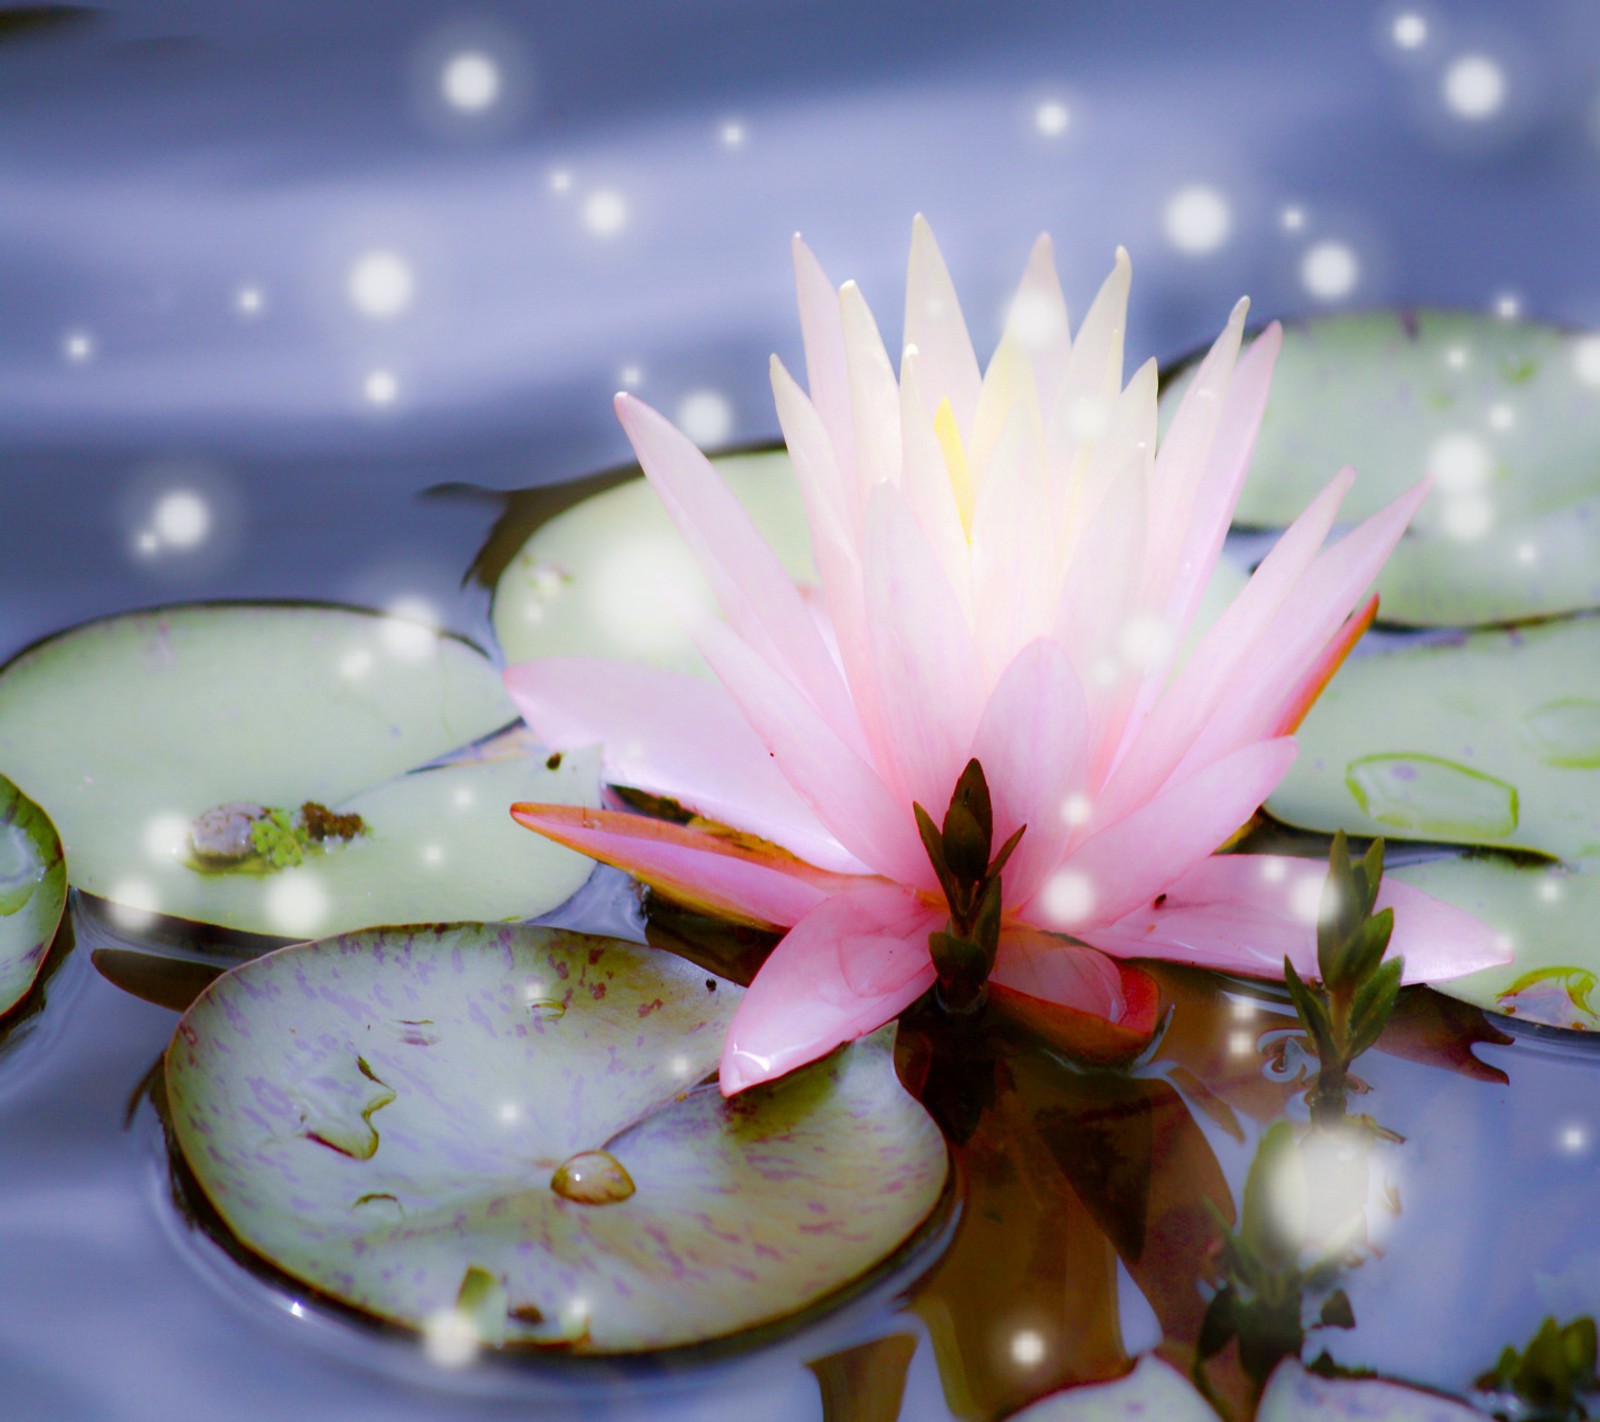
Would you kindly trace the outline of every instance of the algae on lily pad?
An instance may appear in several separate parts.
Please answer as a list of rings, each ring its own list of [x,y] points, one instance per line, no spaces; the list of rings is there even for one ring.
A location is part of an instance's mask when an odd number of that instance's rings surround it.
[[[541,928],[471,925],[362,933],[279,950],[219,978],[181,1020],[165,1063],[172,1138],[197,1183],[238,1241],[285,1273],[353,1308],[423,1332],[465,1328],[478,1343],[605,1353],[660,1349],[718,1337],[793,1314],[859,1278],[894,1253],[935,1209],[948,1171],[940,1132],[895,1076],[890,1027],[784,1080],[725,1101],[709,1081],[741,990],[672,955],[615,941]]]
[[[1352,661],[1332,680],[1297,733],[1301,749],[1295,764],[1267,802],[1268,812],[1286,823],[1316,830],[1525,850],[1565,860],[1600,854],[1600,620],[1584,618],[1517,629],[1474,632],[1447,644],[1406,646]]]
[[[1411,625],[1444,626],[1518,620],[1600,606],[1600,385],[1594,380],[1595,340],[1536,322],[1429,309],[1341,314],[1288,325],[1248,479],[1234,517],[1241,525],[1286,526],[1340,468],[1353,465],[1358,477],[1341,517],[1364,518],[1431,471],[1436,487],[1377,581],[1383,620]],[[1163,412],[1173,410],[1190,375],[1182,370],[1162,393]]]
[[[590,871],[581,857],[536,842],[510,822],[507,806],[520,798],[591,804],[598,788],[593,763],[574,757],[549,770],[542,759],[466,765],[406,774],[517,719],[493,665],[469,643],[418,624],[355,609],[273,604],[187,605],[93,622],[34,646],[0,671],[0,760],[14,764],[21,786],[50,812],[65,844],[74,885],[137,918],[152,913],[293,939],[384,922],[536,916],[568,898]],[[362,816],[359,827],[317,843],[289,834],[290,818],[308,804]]]
[[[23,999],[36,980],[58,930],[66,904],[67,874],[60,841],[48,816],[6,777],[0,774],[0,1019]]]

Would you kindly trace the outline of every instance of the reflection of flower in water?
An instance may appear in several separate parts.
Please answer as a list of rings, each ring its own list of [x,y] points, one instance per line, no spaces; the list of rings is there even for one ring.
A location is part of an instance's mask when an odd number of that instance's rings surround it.
[[[523,663],[507,677],[530,725],[554,749],[601,741],[626,757],[628,783],[678,801],[716,825],[678,826],[607,812],[519,806],[521,821],[714,913],[789,930],[741,1003],[721,1065],[728,1093],[789,1070],[892,1018],[935,981],[928,939],[958,917],[911,809],[942,815],[970,759],[979,761],[993,799],[992,833],[977,839],[965,881],[979,888],[990,851],[1026,827],[1000,878],[1004,907],[991,979],[1001,989],[1119,1026],[1133,1039],[1152,1025],[1153,994],[1090,948],[1275,975],[1286,953],[1310,969],[1316,933],[1294,899],[1302,874],[1265,875],[1261,858],[1213,855],[1280,780],[1295,754],[1290,732],[1368,621],[1374,603],[1350,616],[1426,491],[1420,485],[1325,551],[1321,549],[1352,475],[1339,474],[1287,532],[1225,614],[1183,655],[1245,473],[1280,338],[1274,325],[1241,354],[1244,302],[1200,367],[1157,450],[1155,362],[1121,385],[1129,262],[1123,252],[1073,339],[1046,238],[1034,247],[1001,346],[981,374],[948,275],[926,223],[914,232],[900,379],[855,284],[835,291],[804,244],[795,247],[810,396],[774,361],[776,404],[807,509],[820,586],[798,589],[699,451],[651,408],[620,395],[617,409],[647,473],[710,579],[726,621],[700,620],[696,642],[722,683],[592,658]],[[1411,977],[1450,976],[1498,957],[1481,924],[1402,885],[1384,884]]]

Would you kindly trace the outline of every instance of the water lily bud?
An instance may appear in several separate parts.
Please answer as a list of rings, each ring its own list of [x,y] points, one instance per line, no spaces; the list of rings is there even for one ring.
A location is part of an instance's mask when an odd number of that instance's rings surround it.
[[[982,880],[987,873],[989,862],[990,836],[969,807],[958,800],[953,800],[944,820],[942,839],[945,861],[958,882],[975,883]]]

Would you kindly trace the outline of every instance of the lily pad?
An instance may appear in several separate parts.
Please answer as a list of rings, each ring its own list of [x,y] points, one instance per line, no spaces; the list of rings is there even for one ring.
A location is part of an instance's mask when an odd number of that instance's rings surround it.
[[[1590,1031],[1600,1028],[1600,864],[1588,861],[1571,868],[1559,865],[1527,866],[1496,856],[1474,856],[1423,863],[1395,871],[1397,876],[1435,896],[1471,912],[1502,934],[1515,953],[1513,962],[1436,985],[1437,989],[1474,1005],[1538,1025]]]
[[[0,1019],[16,1007],[36,981],[59,927],[65,907],[67,880],[61,844],[50,818],[9,779],[0,774]]]
[[[48,808],[60,830],[76,887],[118,905],[128,923],[154,913],[283,938],[300,938],[377,923],[531,917],[566,899],[587,876],[587,861],[519,832],[505,810],[517,798],[591,804],[598,789],[593,761],[569,757],[553,770],[542,759],[465,764],[406,774],[517,719],[491,663],[470,644],[419,625],[352,609],[309,606],[221,604],[179,607],[97,621],[37,645],[0,672],[0,756],[14,763],[23,788]],[[277,868],[249,850],[237,863],[203,863],[193,847],[197,821],[220,808],[278,808],[287,816],[307,801],[362,815],[364,832],[309,848],[298,866]]]
[[[640,475],[585,499],[534,531],[506,568],[495,586],[492,613],[495,635],[509,662],[560,656],[611,656],[709,675],[681,621],[678,605],[662,598],[658,589],[665,582],[692,605],[715,609],[713,593],[654,489]],[[723,456],[714,461],[718,471],[796,580],[814,577],[804,506],[786,450]]]
[[[685,607],[715,608],[714,594],[653,488],[639,475],[612,485],[568,507],[535,529],[508,563],[495,586],[492,612],[495,634],[508,662],[567,656],[600,656],[647,663],[709,677],[711,673],[692,644],[682,617]],[[807,584],[816,578],[803,502],[786,449],[724,455],[711,461],[794,579]],[[1210,623],[1245,583],[1245,572],[1232,561],[1220,560],[1197,617],[1197,631]],[[671,599],[660,595],[663,584],[674,589]]]
[[[889,1028],[780,1083],[725,1101],[707,1077],[742,991],[673,956],[628,944],[542,928],[463,926],[356,934],[280,950],[221,977],[182,1019],[165,1064],[173,1139],[197,1182],[237,1240],[287,1274],[356,1309],[429,1334],[466,1328],[473,1341],[603,1354],[665,1348],[722,1336],[795,1313],[859,1278],[894,1252],[935,1209],[948,1168],[939,1130],[897,1082]]]
[[[1051,1395],[1012,1415],[1012,1422],[1138,1422],[1142,1419],[1158,1419],[1162,1422],[1217,1422],[1218,1416],[1189,1381],[1183,1378],[1172,1366],[1152,1355],[1145,1355],[1128,1375],[1110,1382],[1071,1388]]]
[[[1593,339],[1538,323],[1447,311],[1347,313],[1288,326],[1247,484],[1235,516],[1242,525],[1281,526],[1292,520],[1336,471],[1351,464],[1359,476],[1344,511],[1350,519],[1366,516],[1432,471],[1436,489],[1378,580],[1384,620],[1410,625],[1440,626],[1511,621],[1600,606],[1600,351]],[[1190,377],[1185,370],[1163,392],[1163,410],[1171,411]]]
[[[1315,1375],[1290,1358],[1275,1370],[1264,1392],[1256,1416],[1258,1422],[1338,1422],[1342,1419],[1359,1419],[1363,1422],[1483,1422],[1483,1414],[1461,1402],[1424,1390],[1376,1378],[1326,1378]]]
[[[1300,757],[1266,804],[1275,818],[1305,828],[1523,850],[1563,859],[1600,855],[1600,620],[1579,619],[1516,630],[1477,632],[1446,645],[1413,645],[1355,660],[1344,668],[1321,696],[1299,731]]]

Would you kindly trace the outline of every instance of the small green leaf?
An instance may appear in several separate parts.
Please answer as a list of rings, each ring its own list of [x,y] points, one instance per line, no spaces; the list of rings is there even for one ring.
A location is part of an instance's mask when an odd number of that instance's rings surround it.
[[[1380,965],[1356,991],[1351,1010],[1349,1054],[1352,1059],[1368,1049],[1377,1041],[1388,1021],[1399,993],[1403,971],[1403,958],[1391,958]]]

